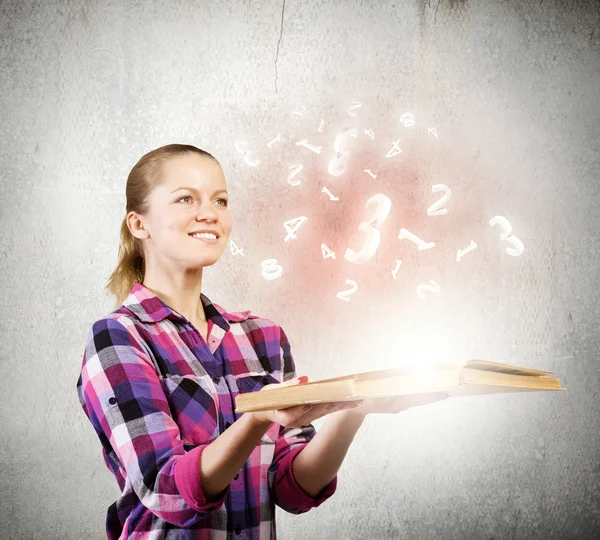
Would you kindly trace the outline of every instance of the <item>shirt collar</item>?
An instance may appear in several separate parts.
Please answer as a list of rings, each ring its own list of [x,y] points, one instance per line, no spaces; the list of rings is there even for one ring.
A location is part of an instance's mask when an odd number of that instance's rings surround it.
[[[135,315],[141,322],[158,322],[166,318],[173,320],[187,321],[187,319],[163,302],[160,298],[141,283],[135,283],[125,299],[122,305]],[[240,322],[245,320],[250,316],[251,310],[232,312],[228,312],[220,306],[210,301],[207,296],[201,293],[200,296],[207,318],[211,318],[214,322],[218,323],[220,318],[228,322]]]

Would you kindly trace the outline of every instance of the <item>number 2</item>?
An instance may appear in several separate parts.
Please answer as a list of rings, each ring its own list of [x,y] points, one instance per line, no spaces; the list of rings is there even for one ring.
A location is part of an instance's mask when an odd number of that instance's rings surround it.
[[[439,208],[447,203],[451,196],[451,190],[446,185],[440,184],[436,184],[432,186],[432,192],[444,191],[445,193],[441,198],[427,209],[427,214],[430,216],[440,215],[444,215],[448,213],[448,210],[445,208]]]
[[[358,286],[356,282],[350,279],[345,280],[346,285],[352,286],[351,287],[351,288],[344,291],[341,291],[336,294],[336,297],[341,300],[343,300],[349,302],[350,300],[349,296],[353,294],[358,290]]]

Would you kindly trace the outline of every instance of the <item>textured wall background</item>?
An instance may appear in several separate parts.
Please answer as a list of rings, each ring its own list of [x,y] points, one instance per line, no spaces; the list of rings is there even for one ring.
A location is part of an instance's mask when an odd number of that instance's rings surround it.
[[[593,538],[600,529],[599,381],[600,263],[600,3],[596,1],[284,2],[193,2],[189,0],[128,2],[0,1],[1,131],[1,379],[2,430],[0,490],[1,538],[104,538],[105,512],[119,491],[102,460],[99,442],[79,406],[75,389],[87,331],[94,320],[113,309],[102,288],[116,261],[127,173],[143,153],[167,143],[186,142],[211,151],[222,163],[229,183],[234,226],[232,238],[245,255],[228,253],[205,273],[205,293],[228,309],[248,309],[277,321],[288,333],[299,371],[315,378],[445,356],[487,358],[556,372],[567,392],[493,396],[452,400],[397,415],[368,418],[342,467],[337,495],[321,507],[299,517],[278,512],[280,538],[309,539],[540,539]],[[360,248],[359,224],[367,218],[366,200],[377,192],[393,201],[376,256],[363,267],[344,260],[345,248]],[[336,178],[326,173],[337,131],[354,125],[359,131],[345,174]],[[518,258],[507,255],[500,227],[487,223],[496,214],[507,218],[526,248]],[[452,188],[447,215],[428,216],[425,210],[441,196],[430,191],[437,182]],[[279,280],[263,280],[260,262],[275,257],[284,270]],[[402,227],[437,246],[424,252],[397,236]],[[285,242],[284,220],[307,216],[295,239]],[[250,167],[233,144],[244,138],[261,163]],[[300,187],[287,184],[289,165],[303,163]],[[335,297],[353,278],[360,287],[348,303]],[[418,298],[415,287],[434,278],[441,290]],[[455,254],[473,239],[479,246],[456,263]],[[323,149],[320,155],[295,143],[304,138]],[[336,251],[336,259],[321,257],[321,241]],[[416,124],[407,127],[399,120],[408,111]],[[395,140],[402,153],[386,159]],[[341,199],[331,202],[323,187]],[[395,259],[403,261],[394,280]]]

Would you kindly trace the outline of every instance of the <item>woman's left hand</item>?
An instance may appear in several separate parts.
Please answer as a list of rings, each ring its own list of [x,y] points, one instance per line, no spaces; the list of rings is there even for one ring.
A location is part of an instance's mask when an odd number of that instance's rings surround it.
[[[386,414],[395,414],[413,407],[425,405],[441,401],[449,397],[448,393],[442,392],[435,392],[433,393],[387,397],[370,398],[358,403],[358,406],[352,409],[340,411],[334,414],[357,418],[364,418],[369,414],[381,413]]]

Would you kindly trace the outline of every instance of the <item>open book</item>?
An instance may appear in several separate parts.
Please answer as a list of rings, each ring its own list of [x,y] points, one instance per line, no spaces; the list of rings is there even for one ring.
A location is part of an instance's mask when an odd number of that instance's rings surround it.
[[[454,397],[500,393],[554,390],[564,390],[552,372],[542,371],[482,360],[470,360],[460,365],[439,365],[420,369],[400,368],[375,371],[282,387],[274,385],[257,392],[241,393],[236,397],[236,412],[246,412],[288,408],[297,405],[362,400],[366,398],[444,392]]]

